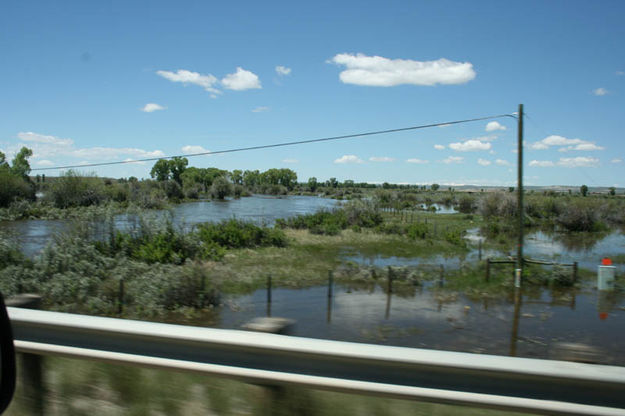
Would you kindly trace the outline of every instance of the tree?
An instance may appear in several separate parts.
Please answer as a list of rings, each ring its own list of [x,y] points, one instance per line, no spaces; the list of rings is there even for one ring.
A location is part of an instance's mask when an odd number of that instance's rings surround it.
[[[182,181],[181,176],[184,171],[185,171],[188,164],[188,158],[175,157],[168,161],[169,169],[171,173],[171,178],[175,181],[180,185],[182,185]]]
[[[7,162],[6,161],[6,155],[2,152],[0,150],[0,170],[4,169],[7,170],[9,169],[9,166]]]
[[[586,185],[582,185],[580,188],[580,193],[581,191],[582,196],[586,197],[588,192],[588,187]]]
[[[318,184],[317,179],[316,177],[312,177],[308,179],[308,186],[311,192],[315,192],[317,190]]]
[[[29,174],[31,170],[28,160],[27,160],[33,153],[31,149],[24,147],[22,147],[20,151],[17,153],[12,162],[11,171],[14,175],[27,179]]]
[[[243,172],[240,170],[236,169],[231,172],[230,176],[233,183],[236,184],[240,185],[243,184]]]
[[[440,187],[440,185],[436,183],[435,183],[431,185],[431,190],[433,191],[437,191]]]
[[[227,196],[232,195],[233,191],[233,186],[226,178],[222,176],[215,179],[212,184],[211,189],[211,194],[213,198],[217,198],[223,200]]]
[[[507,188],[509,189],[508,190],[510,193],[514,192],[515,188],[516,187],[511,186]]]
[[[164,159],[159,159],[154,165],[151,170],[150,174],[152,178],[156,178],[157,181],[165,181],[169,179],[170,175],[170,166],[168,161]]]
[[[616,194],[616,190],[615,187],[610,187],[609,189],[609,193],[612,197],[613,196]]]
[[[326,186],[330,187],[335,188],[338,186],[338,182],[336,178],[332,177],[326,182]]]

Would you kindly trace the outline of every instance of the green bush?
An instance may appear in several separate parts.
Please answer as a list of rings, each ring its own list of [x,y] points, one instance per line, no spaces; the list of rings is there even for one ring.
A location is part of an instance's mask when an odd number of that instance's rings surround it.
[[[283,247],[287,245],[286,237],[283,231],[279,229],[266,227],[262,227],[235,219],[231,219],[220,223],[205,223],[197,226],[197,235],[200,241],[204,244],[216,244],[219,246],[229,248],[247,248],[267,246],[274,246]]]
[[[24,200],[35,201],[35,189],[30,183],[23,178],[12,174],[6,170],[0,168],[0,207],[7,207],[16,200]]]

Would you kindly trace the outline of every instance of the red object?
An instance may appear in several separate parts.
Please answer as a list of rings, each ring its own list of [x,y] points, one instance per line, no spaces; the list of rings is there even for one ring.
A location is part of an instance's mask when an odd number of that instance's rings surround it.
[[[599,318],[602,320],[606,320],[608,317],[608,313],[604,312],[600,312],[599,314]]]
[[[612,260],[610,258],[606,257],[602,259],[602,265],[607,266],[613,265],[612,264]]]

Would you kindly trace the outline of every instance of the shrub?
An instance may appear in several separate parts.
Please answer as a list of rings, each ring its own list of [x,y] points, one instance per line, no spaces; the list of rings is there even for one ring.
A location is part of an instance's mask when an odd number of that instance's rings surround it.
[[[421,223],[413,223],[408,226],[406,232],[409,238],[416,240],[417,239],[425,239],[428,234],[428,228],[426,224]]]
[[[226,196],[232,195],[233,191],[233,186],[226,178],[222,177],[217,177],[213,182],[211,186],[211,194],[212,198],[221,199],[223,200]]]
[[[205,223],[197,226],[197,234],[200,241],[205,245],[216,244],[219,246],[229,248],[248,248],[264,246],[275,246],[282,247],[286,246],[286,236],[282,230],[274,228],[262,227],[235,219],[231,219],[220,223]]]
[[[84,206],[96,205],[107,199],[102,180],[94,176],[79,176],[74,170],[69,170],[58,178],[50,187],[47,196],[57,208],[64,208]]]
[[[0,207],[8,207],[13,202],[20,199],[34,201],[35,199],[35,188],[23,178],[12,174],[5,170],[0,169]]]
[[[475,202],[474,198],[468,195],[464,195],[459,199],[458,206],[458,210],[459,212],[467,214],[474,213],[476,208],[475,206]]]

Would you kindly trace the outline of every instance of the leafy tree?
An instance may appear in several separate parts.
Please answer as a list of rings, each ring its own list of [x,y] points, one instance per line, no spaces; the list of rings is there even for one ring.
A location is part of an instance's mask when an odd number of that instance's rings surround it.
[[[14,175],[27,179],[29,174],[31,170],[28,160],[27,160],[33,153],[31,149],[24,147],[22,147],[18,153],[17,153],[12,162],[11,171]]]
[[[223,199],[227,196],[232,195],[233,191],[233,185],[224,177],[222,176],[215,179],[212,184],[211,189],[211,194],[214,198]]]
[[[610,187],[609,189],[609,193],[612,197],[613,196],[616,194],[616,190],[615,187]]]
[[[580,188],[580,193],[581,191],[582,196],[586,197],[588,192],[588,187],[586,185],[582,185]]]
[[[330,187],[335,188],[338,186],[338,182],[336,178],[332,177],[326,182],[326,186]]]
[[[6,161],[6,155],[2,152],[0,150],[0,170],[8,170],[9,168],[9,166],[7,162]]]
[[[150,174],[152,178],[156,178],[157,181],[167,181],[170,177],[170,166],[168,161],[164,159],[159,159],[154,165],[151,170]]]
[[[508,186],[508,190],[510,193],[514,192],[515,188],[516,187],[511,187],[513,186],[509,187]]]
[[[230,176],[233,183],[239,185],[243,184],[243,172],[240,170],[236,169],[231,172]]]
[[[431,185],[431,190],[433,191],[437,191],[440,187],[440,185],[436,183],[435,183]]]
[[[246,170],[243,174],[243,184],[248,187],[251,188],[261,183],[259,170],[255,170],[251,171],[250,170]]]
[[[316,177],[312,177],[308,179],[308,186],[311,192],[315,192],[317,190],[318,186],[317,178]]]
[[[180,185],[182,185],[182,181],[181,177],[182,173],[186,170],[188,163],[188,158],[175,157],[168,161],[169,166],[169,170],[171,173],[171,178],[175,181]]]
[[[349,188],[354,187],[354,181],[352,180],[346,180],[343,182],[343,186],[347,188]]]

